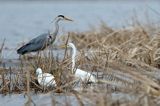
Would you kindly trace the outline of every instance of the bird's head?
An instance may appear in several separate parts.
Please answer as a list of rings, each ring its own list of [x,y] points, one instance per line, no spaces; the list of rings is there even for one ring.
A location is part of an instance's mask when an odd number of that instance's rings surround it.
[[[73,43],[69,43],[66,45],[61,45],[58,47],[62,49],[72,47],[70,48],[75,48],[75,45]]]
[[[37,75],[42,74],[42,69],[41,68],[37,68],[36,71],[36,75],[39,76]]]
[[[64,20],[69,21],[73,21],[73,20],[63,15],[58,15],[55,19],[55,20],[60,21]]]
[[[67,47],[75,48],[75,45],[73,43],[69,43],[68,42]]]

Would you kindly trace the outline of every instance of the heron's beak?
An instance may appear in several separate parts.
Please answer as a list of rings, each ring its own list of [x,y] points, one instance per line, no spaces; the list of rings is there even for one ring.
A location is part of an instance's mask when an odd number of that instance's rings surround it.
[[[63,18],[68,21],[73,21],[71,18],[65,17]]]

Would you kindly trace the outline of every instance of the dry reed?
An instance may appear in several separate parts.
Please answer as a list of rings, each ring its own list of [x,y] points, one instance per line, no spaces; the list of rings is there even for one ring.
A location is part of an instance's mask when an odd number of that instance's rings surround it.
[[[99,31],[91,31],[79,33],[77,32],[70,32],[69,36],[64,36],[61,40],[63,45],[68,43],[66,42],[73,42],[78,49],[79,53],[77,57],[76,67],[81,67],[81,69],[88,70],[94,74],[98,78],[98,83],[92,84],[82,83],[80,90],[76,91],[75,88],[77,81],[71,73],[71,54],[67,52],[67,48],[65,49],[63,58],[59,58],[59,56],[54,57],[54,51],[51,51],[49,47],[46,52],[44,51],[31,58],[27,58],[27,56],[21,58],[22,64],[16,71],[12,71],[15,69],[11,69],[7,71],[3,71],[2,78],[2,83],[0,87],[0,92],[2,93],[13,92],[17,91],[22,92],[28,90],[28,94],[34,91],[37,93],[47,92],[52,94],[56,92],[61,93],[69,93],[73,95],[77,98],[79,105],[83,106],[83,105],[87,104],[101,106],[120,106],[124,105],[137,106],[146,105],[144,106],[155,105],[159,106],[160,86],[160,70],[159,72],[160,64],[160,42],[159,33],[154,33],[146,25],[145,27],[141,25],[130,28],[118,29],[113,29],[109,27],[102,23]],[[39,85],[36,80],[35,71],[39,66],[46,72],[52,73],[55,77],[57,83],[57,87],[53,88],[44,88]],[[11,79],[8,79],[9,73],[15,74],[15,76]],[[53,97],[53,104],[57,103]],[[157,32],[159,32],[159,29],[153,28]],[[31,72],[31,74],[28,73],[26,78],[26,72]],[[7,85],[13,86],[11,88]],[[70,105],[67,101],[66,104]],[[12,79],[12,85],[10,84]]]

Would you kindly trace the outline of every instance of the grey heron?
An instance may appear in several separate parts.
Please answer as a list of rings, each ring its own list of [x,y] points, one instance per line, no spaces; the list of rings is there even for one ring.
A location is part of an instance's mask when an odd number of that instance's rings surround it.
[[[74,20],[68,18],[63,15],[59,15],[55,18],[54,22],[55,20],[55,31],[52,33],[46,33],[42,34],[37,37],[33,39],[28,43],[24,45],[17,50],[17,53],[23,55],[27,53],[39,51],[44,49],[48,46],[52,44],[55,40],[59,30],[59,25],[58,23],[63,20],[72,21]]]

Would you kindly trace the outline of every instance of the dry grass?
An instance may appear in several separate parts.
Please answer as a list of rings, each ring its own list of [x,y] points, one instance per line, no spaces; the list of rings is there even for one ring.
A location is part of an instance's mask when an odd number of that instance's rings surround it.
[[[2,61],[2,53],[5,43],[5,39],[4,39],[0,47],[0,64]]]
[[[74,32],[70,33],[70,38],[76,45],[80,51],[79,62],[78,62],[81,67],[84,67],[91,71],[102,72],[103,74],[103,78],[99,79],[99,83],[105,83],[102,90],[99,90],[99,86],[102,84],[97,84],[98,88],[93,90],[98,90],[98,93],[94,91],[88,94],[93,94],[102,96],[101,93],[107,93],[109,88],[118,90],[119,93],[127,94],[134,93],[131,95],[136,95],[143,96],[134,101],[127,102],[116,104],[117,105],[143,105],[144,102],[146,102],[145,105],[152,105],[152,104],[156,105],[160,104],[156,101],[156,97],[160,95],[160,88],[159,84],[160,80],[159,61],[160,61],[159,54],[160,47],[159,44],[160,40],[159,39],[159,35],[160,35],[158,27],[151,28],[151,25],[149,28],[146,26],[135,26],[130,29],[124,29],[118,30],[109,28],[103,24],[99,31],[94,31],[82,33],[76,33]],[[103,100],[101,104],[106,105],[105,103],[107,99]],[[111,90],[113,91],[108,91],[112,94],[118,91]],[[146,99],[141,102],[139,99]],[[104,90],[106,85],[109,86]],[[114,104],[115,102],[112,103],[112,99],[110,104]],[[154,28],[154,31],[150,30]]]
[[[159,105],[160,88],[160,70],[159,72],[160,64],[160,41],[159,34],[160,36],[160,31],[158,27],[145,27],[141,25],[130,28],[120,29],[114,29],[110,28],[104,24],[102,24],[98,31],[91,31],[80,33],[73,32],[69,33],[69,39],[68,36],[64,36],[61,40],[63,44],[67,42],[73,42],[76,46],[78,48],[79,54],[77,58],[76,66],[82,69],[86,70],[90,70],[98,78],[99,82],[96,84],[91,84],[91,85],[84,83],[81,85],[82,89],[78,91],[74,89],[76,81],[71,73],[71,65],[70,54],[65,50],[65,55],[60,59],[58,56],[54,58],[54,51],[44,51],[38,54],[31,59],[27,58],[27,56],[21,58],[21,66],[17,69],[6,69],[2,73],[2,83],[0,87],[0,93],[16,92],[31,91],[40,92],[56,93],[54,92],[63,93],[69,93],[73,95],[77,98],[78,102],[81,106],[86,105],[86,103],[97,106],[127,106],[139,106],[143,105],[147,106],[154,105]],[[45,71],[53,74],[57,83],[57,87],[53,88],[43,88],[36,83],[35,71],[37,67],[41,67]],[[26,73],[29,70],[31,74],[26,82]],[[10,78],[11,73],[15,74],[14,78]],[[53,97],[54,105],[56,103]],[[69,105],[69,102],[66,102],[66,105]],[[154,28],[154,31],[150,30]],[[30,81],[27,83],[28,79]]]

